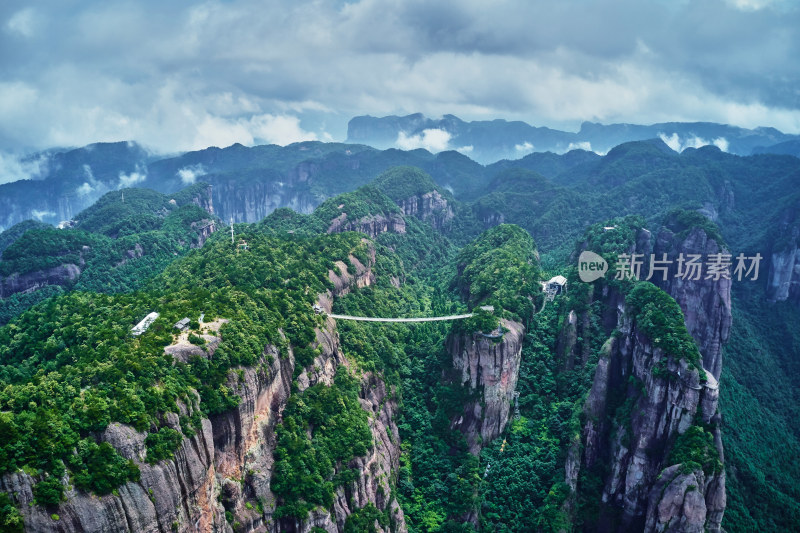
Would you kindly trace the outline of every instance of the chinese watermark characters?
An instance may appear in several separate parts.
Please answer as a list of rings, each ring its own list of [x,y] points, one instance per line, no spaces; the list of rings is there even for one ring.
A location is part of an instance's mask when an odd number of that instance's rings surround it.
[[[615,274],[614,279],[637,279],[666,281],[671,273],[673,278],[690,281],[707,280],[733,279],[740,281],[747,279],[755,282],[758,278],[762,256],[759,252],[752,256],[747,256],[743,253],[738,254],[735,258],[729,253],[719,253],[709,254],[705,258],[700,254],[679,254],[675,259],[668,259],[667,254],[663,253],[658,257],[654,254],[625,254],[618,255],[615,267]]]

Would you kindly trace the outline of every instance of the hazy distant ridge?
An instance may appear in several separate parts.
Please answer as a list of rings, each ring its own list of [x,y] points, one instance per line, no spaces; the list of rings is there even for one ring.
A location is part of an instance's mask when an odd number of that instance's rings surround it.
[[[800,142],[800,136],[786,134],[774,128],[747,129],[728,125],[705,122],[673,122],[648,125],[583,123],[577,133],[542,127],[536,127],[520,121],[495,120],[466,122],[453,115],[445,115],[439,119],[433,119],[418,113],[412,115],[383,117],[355,116],[348,124],[347,142],[366,144],[383,149],[392,147],[408,149],[425,148],[433,151],[456,150],[483,164],[503,159],[516,159],[529,153],[550,151],[561,153],[577,148],[603,153],[624,142],[661,138],[674,150],[681,151],[686,148],[713,144],[725,151],[739,155],[750,155],[754,153],[786,153],[786,143],[791,141]],[[781,150],[770,150],[773,145],[782,144]],[[800,152],[794,150],[791,154],[796,156]]]

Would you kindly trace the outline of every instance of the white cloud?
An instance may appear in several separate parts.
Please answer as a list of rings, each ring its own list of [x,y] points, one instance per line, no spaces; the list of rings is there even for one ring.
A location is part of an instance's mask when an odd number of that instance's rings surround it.
[[[90,194],[95,191],[95,187],[94,187],[87,182],[84,182],[81,186],[76,189],[77,194],[81,196],[85,196]]]
[[[188,166],[180,169],[177,173],[181,180],[184,185],[194,184],[197,178],[206,174],[207,173],[205,169],[201,163],[196,165]]]
[[[104,192],[108,190],[108,186],[95,179],[91,166],[87,164],[83,164],[83,172],[86,178],[83,184],[76,189],[76,193],[81,196],[86,196],[91,194]],[[86,148],[91,151],[95,148],[91,146]]]
[[[566,152],[574,150],[579,150],[592,151],[591,143],[587,141],[575,143],[569,143],[568,148],[567,146]]]
[[[712,144],[718,147],[721,151],[726,152],[727,152],[729,147],[729,143],[726,138],[720,137],[713,140]]]
[[[29,179],[41,179],[45,177],[48,171],[49,163],[49,157],[44,154],[35,158],[23,158],[13,154],[0,152],[0,184]]]
[[[236,118],[231,119],[217,116],[207,115],[195,126],[196,133],[193,139],[187,143],[183,143],[184,149],[199,149],[211,146],[225,147],[235,143],[240,143],[245,145],[264,144],[276,144],[284,146],[296,142],[317,140],[317,136],[311,132],[304,131],[300,126],[299,118],[291,116],[279,116],[268,114],[263,114],[250,117]]]
[[[51,211],[43,210],[38,210],[34,209],[31,213],[33,217],[40,221],[41,221],[46,217],[51,217],[55,216],[56,213]]]
[[[679,153],[688,148],[698,148],[709,145],[713,145],[717,147],[721,150],[727,152],[730,143],[723,137],[716,138],[711,141],[707,140],[695,135],[683,138],[680,137],[678,133],[674,132],[669,136],[663,133],[659,133],[659,138],[673,150]]]
[[[412,150],[422,148],[434,153],[448,150],[451,134],[443,129],[425,129],[419,134],[409,136],[403,132],[399,133],[395,144],[400,148],[404,150]]]
[[[279,116],[268,114],[252,116],[247,122],[254,139],[260,142],[266,142],[271,144],[286,145],[296,142],[317,140],[316,134],[309,132],[303,130],[300,125],[300,121],[298,117],[286,115]]]
[[[471,145],[467,145],[465,146],[459,147],[455,149],[457,151],[465,155],[468,155],[473,152],[475,146]]]
[[[385,115],[421,112],[432,117],[451,112],[466,120],[501,118],[572,130],[582,121],[651,123],[673,121],[716,121],[745,127],[772,126],[791,133],[800,132],[796,87],[800,69],[797,61],[798,11],[786,0],[735,0],[704,2],[652,2],[645,6],[634,0],[588,3],[583,0],[565,0],[552,10],[542,2],[506,1],[496,4],[474,1],[440,3],[357,0],[350,2],[256,2],[252,0],[210,0],[192,3],[152,1],[109,3],[87,0],[76,5],[60,2],[36,3],[36,9],[9,10],[0,32],[16,49],[3,57],[8,81],[0,82],[0,141],[10,148],[77,146],[99,141],[136,140],[153,151],[170,152],[233,144],[288,143],[302,140],[342,138],[345,120],[357,114]],[[440,149],[441,141],[411,138],[406,144]],[[696,21],[711,21],[715,23],[699,32]]]
[[[31,37],[34,32],[34,12],[32,8],[25,8],[15,13],[8,21],[5,27],[12,32],[17,33],[25,37]]]
[[[674,133],[668,136],[663,133],[659,133],[659,138],[673,150],[673,151],[680,152],[683,150],[682,144],[678,134]]]
[[[744,11],[757,11],[777,4],[776,0],[726,0],[729,4],[738,9]]]
[[[137,167],[136,171],[126,174],[120,171],[119,177],[119,181],[118,188],[126,188],[131,187],[146,180],[147,176],[146,170],[141,169]]]
[[[515,150],[521,154],[526,154],[534,151],[534,146],[531,142],[526,141],[518,145],[517,143],[515,146]]]

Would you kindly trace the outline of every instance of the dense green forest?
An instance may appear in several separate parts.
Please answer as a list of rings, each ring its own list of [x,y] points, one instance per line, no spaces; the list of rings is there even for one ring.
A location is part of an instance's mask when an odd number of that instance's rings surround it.
[[[108,193],[95,204],[77,215],[73,228],[56,229],[48,225],[28,221],[16,225],[0,234],[0,283],[5,278],[37,274],[64,265],[74,265],[80,276],[75,278],[61,276],[39,290],[15,293],[0,301],[0,324],[4,324],[27,308],[64,290],[76,290],[109,293],[127,292],[142,287],[146,281],[199,243],[199,234],[215,221],[215,217],[193,203],[193,199],[204,193],[205,184],[197,184],[169,196],[145,189],[127,189]]]
[[[237,395],[227,387],[228,371],[237,366],[255,364],[264,345],[275,344],[285,356],[288,343],[295,345],[294,354],[301,366],[309,364],[314,355],[309,345],[314,337],[313,328],[319,319],[311,311],[312,295],[329,287],[327,272],[337,258],[345,261],[363,245],[358,235],[348,234],[313,238],[302,241],[276,239],[257,233],[242,235],[250,242],[250,253],[239,254],[222,237],[174,264],[141,291],[119,295],[76,292],[41,303],[0,331],[2,438],[0,445],[0,468],[4,473],[19,468],[46,475],[35,487],[38,503],[54,506],[62,496],[61,476],[67,468],[77,486],[103,495],[139,473],[135,464],[124,460],[108,445],[97,441],[97,433],[115,420],[152,433],[147,438],[148,460],[157,461],[171,456],[181,439],[176,430],[163,425],[164,414],[179,412],[178,403],[184,404],[193,414],[181,430],[185,435],[198,425],[200,417],[230,409],[238,403]],[[171,325],[183,316],[197,317],[202,313],[231,320],[221,329],[225,341],[210,359],[198,357],[186,364],[174,362],[162,349],[172,341]],[[155,308],[162,314],[143,336],[131,337],[130,327]],[[200,392],[199,405],[190,390]],[[277,333],[284,330],[286,339]]]
[[[115,421],[146,432],[147,462],[170,460],[184,438],[196,434],[202,419],[237,407],[236,371],[251,366],[270,372],[263,346],[274,345],[283,359],[292,347],[296,377],[316,357],[314,329],[324,323],[312,310],[316,295],[332,288],[328,274],[342,260],[352,275],[351,255],[365,265],[374,250],[374,283],[334,299],[333,312],[361,316],[431,316],[476,311],[474,318],[459,323],[382,324],[339,321],[336,327],[348,368],[340,367],[331,385],[318,384],[291,395],[276,433],[274,492],[279,500],[274,516],[303,519],[316,507],[330,508],[337,490],[356,479],[347,464],[370,448],[369,415],[359,406],[359,378],[375,371],[394,392],[402,454],[391,497],[401,505],[410,532],[579,530],[597,520],[603,470],[582,472],[574,500],[563,476],[566,457],[581,432],[583,407],[604,342],[615,333],[604,329],[605,306],[599,290],[578,281],[570,260],[583,245],[609,260],[634,245],[640,228],[678,227],[678,237],[697,226],[735,253],[786,249],[795,244],[790,232],[776,230],[778,218],[796,199],[774,200],[779,190],[796,185],[797,169],[772,157],[732,158],[711,147],[674,154],[657,141],[620,145],[603,158],[571,166],[550,165],[547,178],[530,169],[503,166],[491,180],[484,174],[468,186],[487,188],[483,196],[454,195],[417,168],[399,167],[380,174],[373,182],[324,201],[311,215],[280,208],[258,223],[235,225],[236,239],[248,242],[243,250],[224,231],[212,234],[201,248],[194,248],[200,230],[215,219],[193,202],[204,183],[170,196],[139,188],[111,192],[75,218],[75,228],[61,230],[28,221],[0,233],[0,279],[74,263],[82,267],[78,279],[12,295],[0,301],[0,379],[0,474],[21,470],[36,477],[36,504],[52,509],[65,497],[64,479],[80,490],[102,496],[139,477],[139,467],[102,440],[102,430]],[[799,311],[792,302],[767,303],[763,281],[734,286],[734,322],[724,359],[720,390],[728,504],[723,525],[727,531],[787,530],[800,521],[798,471],[791,459],[800,453],[796,355],[800,350]],[[475,394],[447,377],[454,364],[444,345],[451,334],[494,331],[500,317],[521,322],[526,328],[517,388],[520,415],[477,455],[470,454],[465,437],[450,426],[455,415]],[[699,368],[701,359],[677,302],[650,283],[608,279],[597,286],[626,295],[628,316],[656,346]],[[192,335],[200,335],[197,317],[227,318],[215,355],[176,362],[163,349],[174,341],[174,322],[190,317]],[[696,423],[671,449],[670,461],[716,472],[721,464],[712,449],[708,429]],[[396,202],[437,190],[453,209],[454,220],[438,230],[419,216],[404,216]],[[357,233],[326,233],[343,212],[347,223],[377,216],[404,218],[405,233],[386,231],[369,240]],[[586,332],[577,342],[586,359],[576,366],[557,347],[569,311],[587,312]],[[395,523],[389,512],[367,505],[348,518],[348,530]],[[545,306],[539,283],[557,273],[568,277],[570,291]],[[612,398],[615,423],[623,421],[635,404],[623,390]],[[0,494],[0,516],[9,529],[19,526],[20,512]],[[130,336],[131,327],[153,310],[161,315],[141,337]],[[332,179],[315,185],[320,191],[343,186]],[[181,414],[178,427],[167,423],[167,413]],[[480,312],[480,305],[493,305],[495,313]],[[409,158],[398,151],[398,164]]]

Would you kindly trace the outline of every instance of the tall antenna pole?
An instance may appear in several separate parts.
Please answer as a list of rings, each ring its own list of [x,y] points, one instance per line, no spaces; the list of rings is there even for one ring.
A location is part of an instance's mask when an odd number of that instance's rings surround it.
[[[230,224],[231,234],[231,238],[232,246],[234,243],[234,236],[233,219],[231,215]]]

